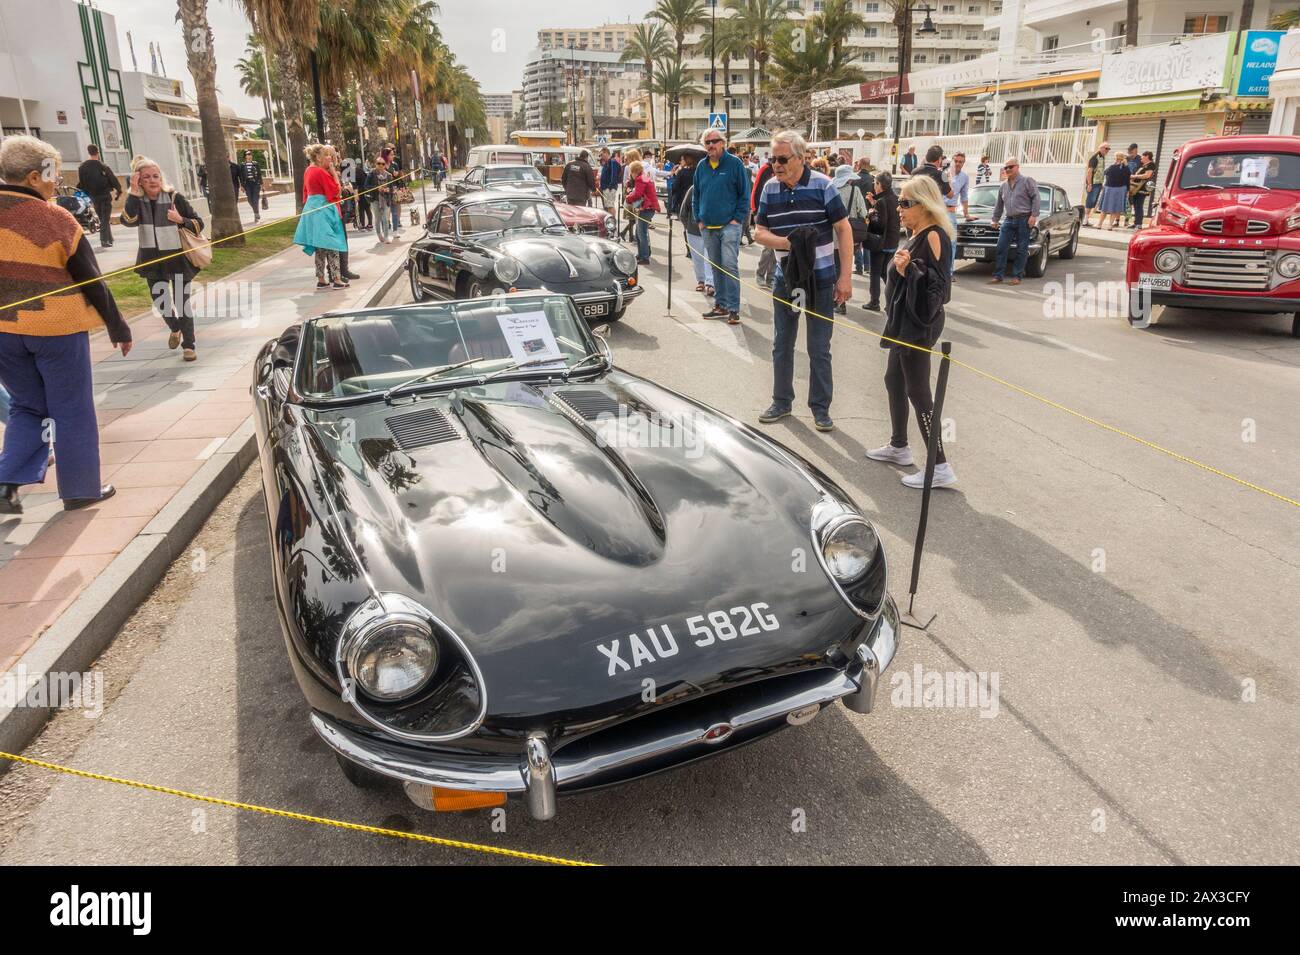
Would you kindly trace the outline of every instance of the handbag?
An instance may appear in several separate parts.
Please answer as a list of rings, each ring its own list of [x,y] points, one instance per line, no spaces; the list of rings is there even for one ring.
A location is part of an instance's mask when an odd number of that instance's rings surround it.
[[[869,242],[872,235],[868,223],[862,217],[850,216],[848,220],[851,229],[853,242],[855,245]]]
[[[408,204],[414,202],[413,194],[409,187],[405,185],[401,185],[394,190],[392,201],[396,204]]]
[[[269,210],[269,203],[267,195],[263,194],[260,199],[261,207],[262,210],[265,211]]]
[[[207,238],[201,232],[197,235],[184,226],[178,228],[181,243],[185,256],[194,267],[201,270],[211,264],[213,256],[212,249]]]

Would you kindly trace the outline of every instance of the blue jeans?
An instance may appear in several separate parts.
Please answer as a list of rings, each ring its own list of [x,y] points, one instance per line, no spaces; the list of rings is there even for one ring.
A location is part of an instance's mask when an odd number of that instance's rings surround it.
[[[742,226],[737,223],[729,223],[720,228],[702,227],[706,252],[714,268],[716,299],[717,306],[729,312],[738,312],[740,305],[740,290],[738,261]]]
[[[1088,190],[1085,202],[1085,211],[1090,211],[1097,207],[1103,188],[1103,184],[1097,183],[1090,186]]]
[[[810,363],[809,406],[814,412],[828,412],[832,397],[833,387],[830,343],[833,329],[834,281],[827,281],[816,286],[814,300],[809,306],[814,315],[807,313],[808,337],[807,345]],[[799,326],[799,313],[781,300],[791,300],[783,272],[778,266],[773,285],[773,368],[774,374],[773,403],[786,410],[791,409],[794,399],[794,355]]]
[[[655,213],[653,210],[638,210],[635,230],[638,252],[638,260],[648,260],[651,253],[649,234],[649,224]]]
[[[400,222],[401,208],[399,203],[392,203],[390,207],[391,211],[391,224],[393,232],[400,232],[401,228],[401,220]]]
[[[260,184],[254,183],[245,183],[244,189],[247,198],[256,218],[260,218]]]
[[[1027,216],[1007,217],[1001,222],[996,250],[996,262],[992,277],[1003,278],[1010,245],[1014,242],[1017,247],[1016,257],[1012,270],[1012,277],[1018,279],[1023,277],[1029,252],[1029,228]]]
[[[94,403],[88,332],[57,336],[29,336],[0,332],[0,379],[11,394],[11,405],[0,458],[0,484],[25,485],[43,483],[48,466],[49,440],[54,441],[58,456],[57,476],[59,497],[66,499],[98,498],[101,494],[99,439]]]

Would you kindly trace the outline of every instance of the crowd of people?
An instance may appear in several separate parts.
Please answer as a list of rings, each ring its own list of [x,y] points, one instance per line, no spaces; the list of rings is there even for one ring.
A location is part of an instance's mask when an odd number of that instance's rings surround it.
[[[1111,149],[1109,142],[1103,142],[1087,162],[1084,181],[1085,209],[1083,225],[1092,227],[1092,216],[1094,211],[1099,215],[1098,228],[1112,230],[1121,227],[1140,231],[1155,191],[1156,168],[1154,154],[1149,150],[1139,152],[1139,144],[1131,143],[1125,153],[1117,150],[1113,160],[1107,160]]]

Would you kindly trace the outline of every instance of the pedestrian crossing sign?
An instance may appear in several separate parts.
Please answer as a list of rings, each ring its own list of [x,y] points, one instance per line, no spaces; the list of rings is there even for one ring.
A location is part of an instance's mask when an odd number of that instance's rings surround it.
[[[726,132],[728,126],[728,114],[724,113],[709,113],[709,122],[708,129]]]

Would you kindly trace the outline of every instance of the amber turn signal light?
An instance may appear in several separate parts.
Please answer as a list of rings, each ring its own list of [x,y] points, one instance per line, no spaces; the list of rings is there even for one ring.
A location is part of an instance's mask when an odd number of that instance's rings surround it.
[[[460,811],[503,806],[507,798],[505,792],[483,792],[448,789],[434,786],[432,790],[432,799],[434,811]]]

